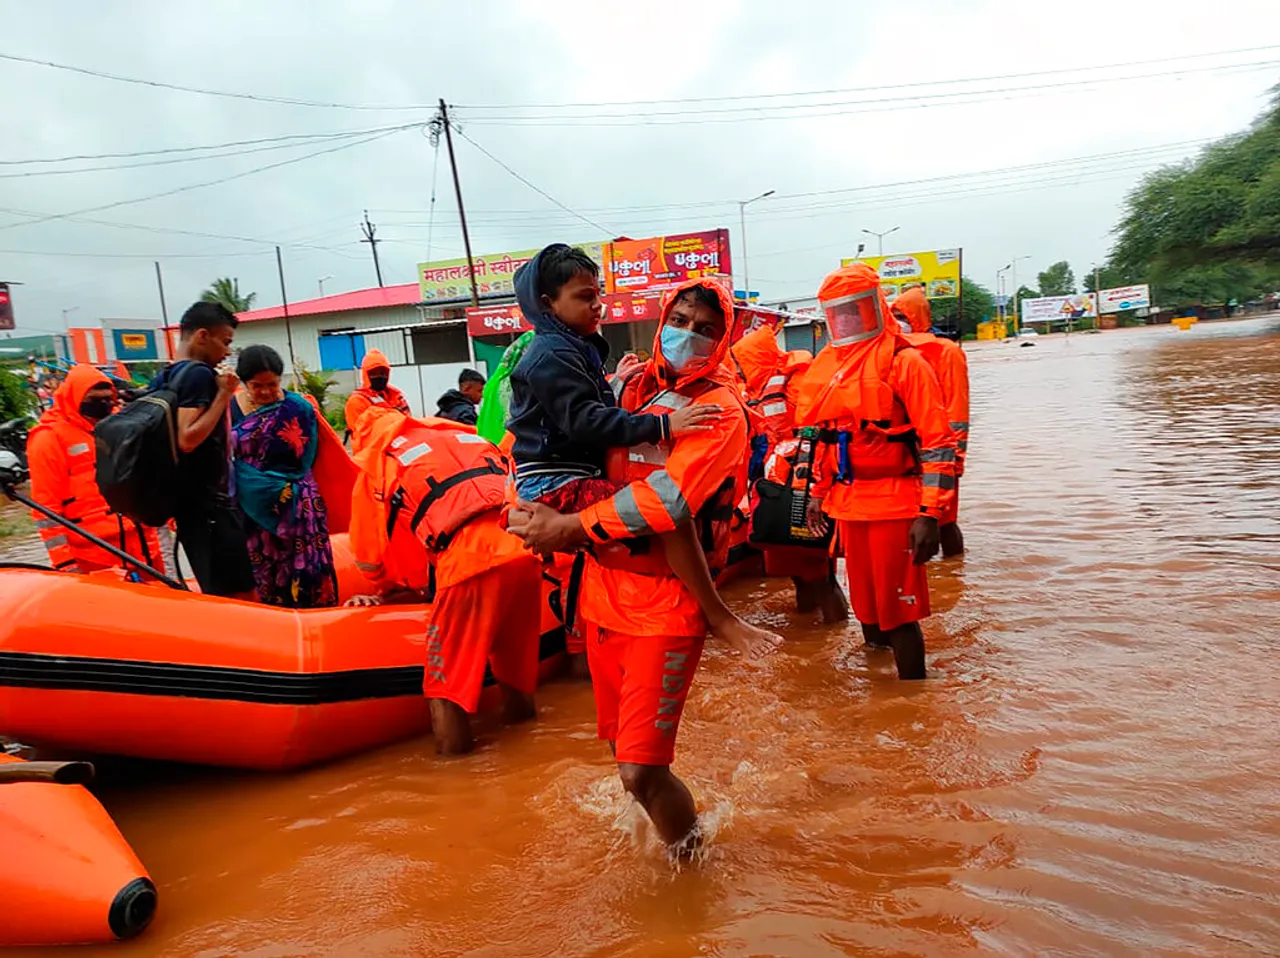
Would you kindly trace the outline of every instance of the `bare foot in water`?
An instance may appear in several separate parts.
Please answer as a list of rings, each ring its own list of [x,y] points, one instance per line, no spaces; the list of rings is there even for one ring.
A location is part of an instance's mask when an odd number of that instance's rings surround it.
[[[735,616],[717,625],[712,626],[712,633],[725,641],[750,661],[756,661],[777,650],[783,644],[783,636],[754,626],[739,617]]]

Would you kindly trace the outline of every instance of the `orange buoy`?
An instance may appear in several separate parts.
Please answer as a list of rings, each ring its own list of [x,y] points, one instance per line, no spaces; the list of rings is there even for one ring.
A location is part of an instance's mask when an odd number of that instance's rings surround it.
[[[3,903],[3,917],[0,921],[0,946],[102,943],[132,937],[146,929],[155,912],[157,896],[154,884],[106,811],[90,793],[79,784],[57,784],[53,781],[7,782],[0,776],[0,899]],[[7,755],[0,755],[0,773],[26,763]]]
[[[0,570],[0,732],[22,742],[78,753],[101,753],[247,768],[284,769],[305,766],[426,732],[430,713],[422,693],[429,605],[289,610],[95,577],[17,569]],[[563,634],[556,619],[542,613],[548,627],[539,653],[547,673],[563,659]]]

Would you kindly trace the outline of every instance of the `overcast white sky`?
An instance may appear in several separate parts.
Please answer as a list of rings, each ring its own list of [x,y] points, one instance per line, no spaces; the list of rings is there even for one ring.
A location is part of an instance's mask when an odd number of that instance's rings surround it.
[[[465,135],[582,218],[566,213],[462,139],[455,144],[476,254],[570,242],[731,227],[741,277],[737,200],[775,189],[747,213],[751,281],[766,299],[812,296],[821,278],[873,230],[901,229],[887,240],[886,252],[963,246],[966,273],[992,287],[996,269],[1021,254],[1020,280],[1064,257],[1081,273],[1105,255],[1123,196],[1148,169],[1195,153],[1194,141],[1238,131],[1259,114],[1280,74],[1280,4],[1272,0],[1220,0],[1211,7],[1183,2],[978,0],[900,4],[707,0],[669,4],[422,3],[381,0],[142,2],[0,0],[0,53],[184,86],[378,108],[450,102]],[[90,213],[80,211],[191,186],[350,143],[353,139],[232,147],[197,161],[58,175],[50,171],[191,157],[191,153],[39,164],[14,161],[172,149],[285,136],[368,130],[429,120],[429,109],[340,109],[201,95],[124,83],[0,58],[3,128],[0,147],[0,280],[13,280],[19,331],[60,330],[66,309],[72,325],[94,325],[102,317],[156,317],[159,312],[152,259],[161,261],[172,316],[216,276],[234,276],[266,306],[280,302],[272,243],[283,245],[290,300],[314,297],[321,276],[329,293],[375,285],[372,264],[356,227],[365,207],[379,226],[386,284],[413,282],[417,261],[461,255],[462,245],[445,153],[441,149],[433,230],[428,228],[436,153],[419,128],[215,185]],[[746,98],[634,105],[637,101]],[[1185,72],[1120,82],[1104,78]]]

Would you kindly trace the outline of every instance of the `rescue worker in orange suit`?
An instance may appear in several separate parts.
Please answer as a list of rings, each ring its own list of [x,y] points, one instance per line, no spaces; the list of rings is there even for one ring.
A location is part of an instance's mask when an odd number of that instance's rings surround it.
[[[349,434],[353,432],[357,421],[365,411],[372,407],[383,406],[395,409],[407,416],[412,412],[402,391],[389,384],[390,364],[385,354],[376,349],[370,349],[365,355],[361,364],[361,386],[351,393],[345,404],[345,420]]]
[[[32,499],[73,521],[79,527],[158,569],[162,568],[161,552],[155,530],[138,526],[131,521],[111,512],[97,485],[95,474],[96,453],[93,425],[113,412],[117,401],[116,389],[103,373],[91,365],[75,365],[53,395],[53,405],[30,431],[27,442]],[[32,512],[54,568],[86,573],[123,565],[122,561],[55,521]]]
[[[353,458],[360,471],[353,491],[349,541],[357,566],[379,590],[379,596],[355,596],[347,605],[372,605],[384,601],[423,601],[433,572],[435,592],[427,635],[424,692],[429,701],[437,752],[448,755],[466,753],[475,746],[469,715],[476,713],[487,663],[503,695],[503,719],[512,723],[533,718],[540,635],[541,563],[501,526],[509,465],[496,446],[476,434],[475,428],[439,418],[414,419],[385,406],[368,409],[354,424]]]
[[[676,855],[689,855],[699,842],[696,807],[689,789],[671,771],[679,722],[709,626],[696,600],[652,546],[655,534],[667,533],[692,517],[714,575],[725,562],[733,508],[745,494],[748,426],[741,393],[726,360],[734,312],[729,292],[712,280],[692,280],[669,293],[653,349],[653,357],[622,381],[618,405],[632,412],[666,413],[702,402],[722,409],[706,430],[654,445],[612,450],[607,458],[607,478],[628,484],[612,497],[575,514],[561,514],[542,504],[520,502],[508,515],[508,527],[536,552],[559,552],[590,544],[577,613],[584,624],[597,713],[598,735],[612,745],[623,787],[643,805],[660,836]]]
[[[814,358],[807,350],[782,351],[777,342],[777,323],[766,320],[732,346],[730,352],[731,364],[739,376],[751,415],[752,433],[752,453],[749,474],[752,483],[762,475],[767,460],[784,443],[791,441],[794,431],[795,387]],[[795,587],[797,610],[804,614],[820,609],[825,623],[847,620],[849,612],[847,600],[835,577],[834,563],[824,551],[799,545],[761,544],[766,576],[790,576]]]
[[[799,384],[796,425],[818,427],[821,454],[815,459],[815,498],[810,504],[810,521],[816,531],[823,531],[829,518],[837,522],[837,538],[844,548],[853,610],[869,647],[892,648],[900,679],[925,678],[925,645],[920,622],[931,613],[925,564],[938,551],[940,519],[949,512],[955,495],[957,451],[938,381],[923,356],[906,341],[880,288],[879,274],[864,264],[853,264],[828,275],[818,292],[830,339]]]
[[[892,310],[910,325],[912,332],[904,338],[917,348],[933,369],[940,385],[957,445],[956,474],[957,479],[956,494],[949,509],[940,519],[940,540],[942,555],[946,558],[964,553],[964,540],[958,521],[959,479],[963,477],[969,437],[969,381],[966,355],[961,346],[951,340],[931,333],[932,324],[931,307],[923,289],[917,286],[904,291],[894,302]]]

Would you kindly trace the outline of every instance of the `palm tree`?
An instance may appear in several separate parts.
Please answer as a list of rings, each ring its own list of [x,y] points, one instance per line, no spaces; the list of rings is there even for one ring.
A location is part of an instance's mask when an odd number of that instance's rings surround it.
[[[201,295],[201,301],[219,303],[233,313],[240,313],[249,310],[256,297],[256,293],[239,294],[238,279],[226,278],[218,278]]]

